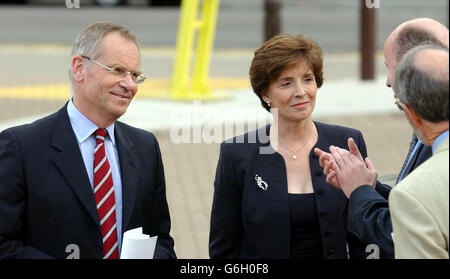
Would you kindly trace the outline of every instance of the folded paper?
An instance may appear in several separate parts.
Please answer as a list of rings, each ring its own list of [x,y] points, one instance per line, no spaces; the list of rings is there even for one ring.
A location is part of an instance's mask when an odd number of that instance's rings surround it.
[[[123,237],[123,241],[120,259],[152,259],[153,257],[157,240],[157,236],[151,237],[148,235],[142,233],[142,226],[125,232]]]

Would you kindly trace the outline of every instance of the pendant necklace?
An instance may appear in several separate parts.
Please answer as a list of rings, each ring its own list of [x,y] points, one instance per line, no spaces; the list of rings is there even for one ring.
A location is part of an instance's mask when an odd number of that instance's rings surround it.
[[[296,153],[302,148],[304,147],[302,146],[293,152],[293,151],[283,144],[281,145],[284,146],[290,153],[291,151],[292,157],[292,159],[295,160],[297,159]]]

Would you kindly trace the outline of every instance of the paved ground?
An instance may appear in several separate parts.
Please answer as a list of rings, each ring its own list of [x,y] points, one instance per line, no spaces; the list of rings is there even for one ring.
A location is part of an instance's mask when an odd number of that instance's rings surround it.
[[[84,5],[82,0],[80,9],[66,9],[64,0],[52,6],[0,6],[0,25],[8,28],[0,28],[0,42],[19,42],[42,43],[54,42],[68,44],[72,43],[77,33],[89,23],[100,20],[114,21],[133,30],[144,45],[155,46],[173,46],[176,42],[179,14],[179,8],[125,7],[115,8],[95,7]],[[359,43],[359,4],[362,0],[282,0],[283,6],[280,13],[281,19],[282,31],[292,33],[303,33],[314,38],[327,52],[351,52],[358,51]],[[264,0],[222,0],[217,22],[217,28],[215,44],[217,48],[257,48],[263,39]],[[380,8],[376,10],[377,38],[376,42],[378,51],[382,49],[383,41],[394,28],[403,21],[419,16],[431,17],[444,23],[448,24],[448,0],[379,0]]]

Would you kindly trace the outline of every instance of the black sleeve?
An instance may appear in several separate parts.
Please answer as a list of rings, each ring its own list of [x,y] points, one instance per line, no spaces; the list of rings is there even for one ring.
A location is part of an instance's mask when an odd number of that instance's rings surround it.
[[[392,189],[391,186],[390,186],[386,184],[382,184],[381,182],[377,181],[375,189],[381,196],[387,200],[389,196],[391,189]]]
[[[240,253],[243,231],[241,219],[241,209],[242,189],[237,179],[237,175],[235,170],[235,166],[232,159],[232,155],[227,149],[227,144],[222,142],[214,185],[214,192],[211,215],[210,225],[209,248],[209,254],[211,259],[224,258],[238,258]]]
[[[387,199],[391,188],[377,181],[375,189],[369,185],[360,186],[353,191],[348,202],[347,217],[347,229],[351,236],[349,236],[350,255],[354,255],[358,258],[365,258],[370,252],[371,243],[380,246],[380,258],[393,258],[393,244],[391,235],[392,228]],[[361,132],[356,142],[363,158],[367,158],[367,149]],[[351,245],[356,247],[358,251],[352,251]],[[360,251],[362,247],[363,251]]]
[[[0,133],[0,219],[0,258],[18,258],[37,259],[52,258],[51,256],[31,246],[25,246],[22,240],[23,239],[25,227],[24,222],[27,203],[27,197],[23,165],[22,154],[17,140],[12,131],[6,130]]]
[[[172,259],[177,258],[174,249],[174,240],[170,235],[171,223],[169,210],[166,195],[166,187],[163,163],[158,143],[155,137],[155,145],[158,163],[157,165],[158,169],[157,171],[158,175],[156,188],[154,194],[154,199],[153,203],[154,207],[150,213],[152,216],[152,231],[155,231],[158,236],[158,238],[154,254],[154,259]]]
[[[377,244],[383,252],[383,257],[388,258],[393,257],[394,249],[393,251],[392,228],[391,218],[388,205],[388,201],[369,185],[365,185],[357,188],[352,193],[349,200],[348,209],[348,230],[357,236],[362,240],[370,244]]]

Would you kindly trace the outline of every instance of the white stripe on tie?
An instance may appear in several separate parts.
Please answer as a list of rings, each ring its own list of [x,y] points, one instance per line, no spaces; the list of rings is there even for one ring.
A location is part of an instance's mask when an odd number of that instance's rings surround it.
[[[101,219],[100,225],[104,225],[103,224],[108,218],[115,209],[115,204],[111,209],[105,216],[102,220]]]
[[[111,234],[116,228],[116,224],[114,224],[114,225],[110,230],[107,235],[103,238],[103,243],[106,241]]]
[[[102,160],[96,167],[94,170],[94,172],[95,174],[102,165],[103,165],[106,160],[106,155]]]
[[[100,183],[96,186],[94,190],[94,195],[97,191],[103,184],[109,176],[111,174],[111,170],[110,168],[108,172],[105,176]]]
[[[97,135],[96,138],[98,139],[102,139],[100,140],[105,141],[105,138],[101,136]]]
[[[94,155],[96,153],[99,148],[103,145],[103,142],[98,145],[97,146],[94,150]]]
[[[109,252],[102,258],[104,259],[106,259],[111,255],[112,251],[113,253],[115,249],[118,245],[118,242],[116,242]]]
[[[97,205],[97,209],[101,208],[100,207],[106,200],[114,190],[114,187],[111,187],[111,189],[109,191]]]

